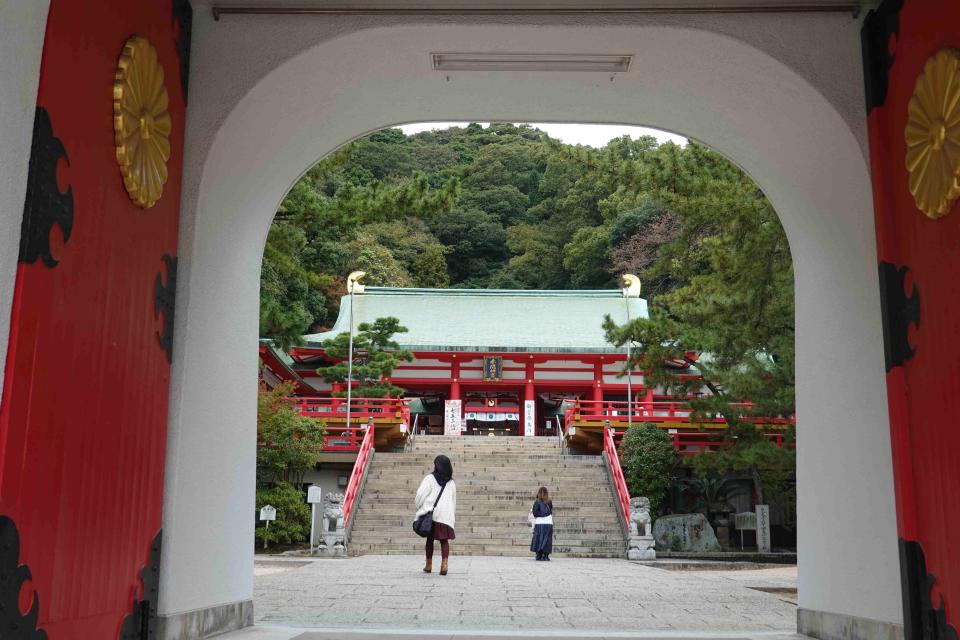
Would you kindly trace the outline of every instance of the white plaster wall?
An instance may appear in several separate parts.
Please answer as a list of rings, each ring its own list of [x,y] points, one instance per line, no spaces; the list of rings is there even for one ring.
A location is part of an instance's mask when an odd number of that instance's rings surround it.
[[[49,0],[33,0],[29,1],[0,2],[0,108],[0,331],[0,363],[6,363],[13,294],[15,282],[29,158],[30,154],[41,59]],[[0,401],[2,394],[5,366],[0,366]]]
[[[870,188],[866,160],[858,24],[842,15],[644,17],[527,19],[474,18],[470,20],[367,17],[233,17],[214,24],[202,6],[196,6],[180,246],[180,262],[165,503],[160,612],[165,615],[251,598],[258,276],[264,239],[275,208],[292,182],[316,160],[358,135],[393,123],[446,120],[569,121],[650,125],[687,134],[732,157],[758,181],[780,214],[795,256],[797,316],[801,607],[896,622],[900,619],[899,580]],[[430,51],[633,53],[633,70],[617,77],[562,73],[433,73],[427,63]]]

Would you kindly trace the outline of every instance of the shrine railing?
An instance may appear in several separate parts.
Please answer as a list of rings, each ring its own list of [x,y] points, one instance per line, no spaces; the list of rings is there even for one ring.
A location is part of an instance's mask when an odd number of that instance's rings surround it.
[[[343,398],[322,398],[299,397],[290,399],[302,415],[324,421],[326,425],[326,435],[322,451],[345,452],[355,452],[360,450],[365,434],[364,425],[370,421],[399,421],[410,426],[410,407],[400,398],[352,398],[350,402],[350,417],[351,423],[349,429],[345,424],[347,412],[347,400]]]
[[[371,418],[376,419],[401,416],[406,406],[402,398],[353,398],[350,402],[351,421],[356,417],[358,426],[364,424]],[[347,398],[332,397],[328,398],[320,397],[297,397],[292,399],[302,415],[321,419],[328,418],[345,419],[347,412]]]
[[[354,466],[344,495],[343,512],[344,524],[346,531],[350,532],[353,509],[365,478],[367,469],[374,450],[373,446],[375,425],[371,419],[363,430],[364,434]]]
[[[635,423],[646,422],[691,422],[692,408],[688,402],[680,401],[634,401],[630,404],[626,401],[598,401],[576,400],[566,408],[567,424],[572,424],[573,420],[584,422],[596,421],[601,422],[608,420],[620,422],[626,422],[631,420]],[[748,415],[754,404],[748,402],[728,404],[732,409],[742,411],[740,417],[745,423],[787,425],[795,423],[795,418],[780,418],[755,417]],[[719,417],[697,419],[696,423],[723,423],[725,418]]]
[[[612,478],[616,494],[618,504],[622,518],[621,522],[625,528],[625,532],[629,532],[630,514],[630,496],[620,462],[619,455],[613,437],[612,429],[604,428],[604,453]]]
[[[567,430],[572,425],[594,422],[603,423],[605,430],[610,432],[616,448],[626,431],[626,424],[629,420],[626,401],[581,401],[566,406],[565,423]],[[653,423],[665,423],[720,424],[725,421],[721,418],[691,421],[692,408],[686,402],[653,402],[635,401],[633,405],[632,423],[636,425],[646,422]],[[670,434],[676,451],[682,456],[693,456],[706,451],[720,451],[732,445],[732,441],[726,438],[722,431],[711,433],[697,432],[675,432]],[[796,423],[794,418],[751,418],[743,421],[759,425],[770,425],[774,428],[781,428]],[[766,432],[765,436],[779,447],[794,447],[795,443],[786,441],[784,432]],[[731,403],[731,407],[741,407],[746,410],[753,406],[749,403]]]

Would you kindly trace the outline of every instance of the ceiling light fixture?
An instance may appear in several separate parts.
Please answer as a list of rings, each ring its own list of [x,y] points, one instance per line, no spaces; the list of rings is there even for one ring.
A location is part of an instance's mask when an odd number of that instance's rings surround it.
[[[485,53],[431,53],[432,68],[437,71],[552,71],[575,72],[599,72],[608,73],[629,71],[633,55],[582,54],[545,54],[539,53],[517,54]]]

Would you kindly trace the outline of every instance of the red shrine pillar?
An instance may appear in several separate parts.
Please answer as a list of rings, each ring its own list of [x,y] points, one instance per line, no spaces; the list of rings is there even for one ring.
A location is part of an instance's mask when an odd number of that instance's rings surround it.
[[[461,400],[459,379],[460,375],[460,362],[454,358],[451,365],[451,380],[449,396],[448,400]]]
[[[594,370],[593,401],[602,402],[604,398],[603,395],[603,361],[598,361],[594,363]]]
[[[536,404],[534,382],[535,370],[532,358],[526,362],[525,371],[524,405],[523,422],[523,435],[526,437],[531,437],[536,435]]]
[[[451,364],[451,368],[450,387],[448,399],[444,402],[444,435],[462,435],[463,427],[463,411],[459,379],[460,377],[460,363],[454,354]]]

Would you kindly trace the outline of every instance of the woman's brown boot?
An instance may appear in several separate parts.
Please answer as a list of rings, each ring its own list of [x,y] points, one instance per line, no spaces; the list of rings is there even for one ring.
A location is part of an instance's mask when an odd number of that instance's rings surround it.
[[[424,572],[431,573],[432,571],[432,558],[427,558],[423,570]]]
[[[440,575],[447,575],[448,569],[448,560],[447,558],[443,558],[441,562]]]

